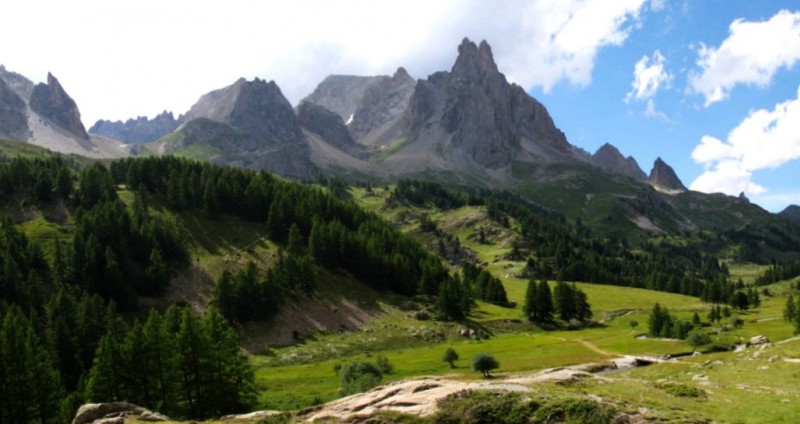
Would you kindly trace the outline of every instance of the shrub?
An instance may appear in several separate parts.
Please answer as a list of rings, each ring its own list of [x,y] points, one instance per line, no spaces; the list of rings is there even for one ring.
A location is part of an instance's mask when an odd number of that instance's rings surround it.
[[[443,356],[442,360],[446,362],[450,365],[451,368],[455,368],[454,363],[455,361],[459,359],[459,356],[455,350],[451,348],[448,348],[445,352]]]
[[[472,370],[475,371],[481,372],[486,379],[490,376],[490,371],[499,367],[499,362],[492,356],[488,354],[484,353],[478,353],[473,357],[472,364]]]
[[[384,374],[392,374],[394,371],[394,367],[385,356],[380,355],[376,357],[376,365],[380,370]]]
[[[693,398],[706,397],[705,391],[696,387],[684,384],[676,383],[663,383],[656,385],[656,387],[663,390],[669,394],[673,396],[680,397],[688,397]]]
[[[382,372],[377,366],[369,362],[363,361],[356,361],[345,364],[339,371],[340,383],[340,390],[344,396],[366,391],[378,385],[382,377]]]
[[[688,344],[694,347],[702,346],[710,343],[711,339],[709,335],[703,330],[699,328],[695,328],[688,333],[686,340]]]
[[[572,423],[595,424],[604,424],[612,422],[617,413],[613,407],[586,399],[563,399],[544,406],[536,412],[535,416],[532,422],[543,423]]]
[[[518,393],[509,392],[476,391],[466,390],[449,395],[437,402],[438,412],[433,418],[433,422],[438,424],[465,423],[507,424],[528,422],[529,418],[538,407],[537,403]]]

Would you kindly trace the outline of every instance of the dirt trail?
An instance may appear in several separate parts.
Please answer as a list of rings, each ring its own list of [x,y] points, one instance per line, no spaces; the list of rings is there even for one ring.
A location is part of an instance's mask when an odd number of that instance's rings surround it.
[[[623,355],[605,350],[602,349],[593,343],[589,341],[581,339],[568,339],[560,338],[560,340],[567,342],[572,342],[579,343],[591,350],[602,355],[610,356],[614,357],[623,356]]]

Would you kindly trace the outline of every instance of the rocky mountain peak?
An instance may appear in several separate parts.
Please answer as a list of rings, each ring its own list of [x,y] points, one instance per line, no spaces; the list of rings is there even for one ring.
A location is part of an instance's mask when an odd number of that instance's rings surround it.
[[[251,81],[241,78],[229,86],[203,95],[184,117],[182,122],[187,123],[193,119],[204,118],[227,124],[239,130],[245,131],[254,137],[265,141],[292,142],[300,142],[303,138],[302,131],[290,103],[283,95],[280,89],[274,81],[267,81],[257,78]]]
[[[452,77],[457,80],[465,80],[471,82],[476,82],[481,81],[488,77],[494,77],[501,75],[494,60],[491,48],[485,40],[481,41],[479,46],[465,37],[458,48],[458,56],[451,71]]]
[[[133,119],[129,119],[124,122],[120,121],[99,120],[89,129],[89,133],[99,135],[128,143],[145,143],[157,140],[170,133],[176,129],[179,124],[179,120],[175,118],[172,112],[164,111],[152,119],[142,116]]]
[[[656,160],[650,173],[648,180],[654,187],[668,191],[686,191],[686,188],[671,167],[659,157]]]
[[[592,155],[591,159],[594,164],[607,171],[628,176],[639,181],[646,181],[647,175],[643,172],[634,158],[630,156],[624,157],[617,148],[609,143],[605,143]]]
[[[406,114],[406,122],[411,132],[439,126],[444,133],[450,135],[452,145],[461,158],[487,169],[499,169],[509,166],[513,160],[540,162],[555,161],[576,162],[574,148],[567,142],[563,133],[556,127],[544,106],[527,94],[523,88],[508,82],[503,74],[499,72],[488,44],[484,41],[479,46],[465,38],[458,49],[459,54],[450,72],[438,72],[417,83]]]
[[[396,70],[392,77],[392,79],[398,80],[399,79],[411,79],[412,77],[410,76],[405,68],[401,66]]]
[[[348,122],[358,108],[366,90],[381,77],[373,76],[329,75],[318,85],[312,93],[303,99],[300,103],[309,102],[322,106],[329,110],[339,114],[344,121]],[[395,75],[402,74],[399,68]]]
[[[26,105],[24,101],[6,82],[3,78],[0,78],[0,138],[8,138],[14,140],[27,140],[30,132],[27,121],[26,110]]]
[[[302,132],[292,107],[288,100],[284,97],[278,85],[273,81],[267,82],[256,77],[252,82],[245,82],[242,86],[230,116],[230,125],[245,130],[255,135],[261,135],[279,141],[289,141],[298,142],[302,140]]]
[[[31,109],[46,118],[57,124],[72,134],[83,139],[88,139],[89,137],[80,119],[80,113],[76,104],[72,98],[68,95],[59,82],[51,73],[48,73],[46,84],[42,83],[37,84],[33,89],[29,102]]]

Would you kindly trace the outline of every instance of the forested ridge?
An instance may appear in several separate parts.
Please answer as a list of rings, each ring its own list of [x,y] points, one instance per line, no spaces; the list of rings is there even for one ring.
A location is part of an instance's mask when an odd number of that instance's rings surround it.
[[[341,180],[332,189],[280,179],[265,172],[228,168],[167,156],[81,165],[61,157],[3,159],[0,163],[0,294],[0,423],[69,421],[79,404],[90,401],[128,400],[178,418],[205,418],[245,410],[253,402],[257,386],[232,326],[249,321],[267,321],[276,315],[287,299],[313,298],[322,270],[351,277],[376,289],[431,301],[440,319],[466,319],[478,300],[509,307],[503,282],[486,270],[466,260],[451,270],[439,257],[377,215],[342,197]],[[518,234],[511,255],[527,264],[522,273],[531,280],[524,312],[532,322],[587,322],[592,315],[586,295],[561,281],[580,281],[631,286],[694,295],[708,302],[725,303],[742,297],[717,258],[694,247],[662,242],[632,246],[625,238],[599,233],[511,194],[468,189],[458,190],[427,182],[399,181],[387,203],[403,202],[447,210],[469,205],[483,207],[489,220]],[[163,310],[143,310],[141,296],[161,296],[175,273],[189,266],[192,246],[181,218],[185,212],[205,217],[210,226],[224,215],[263,225],[269,238],[279,248],[268,268],[251,263],[223,271],[216,282],[213,303],[203,317],[178,304]],[[60,229],[43,244],[26,236],[23,224],[39,214]],[[795,263],[777,264],[761,278],[765,281],[794,274]],[[558,280],[552,300],[546,280]]]
[[[465,286],[433,255],[382,219],[317,187],[278,179],[266,173],[227,168],[172,157],[133,159],[82,167],[58,157],[43,159],[10,159],[0,163],[0,196],[11,212],[67,210],[60,223],[63,232],[46,248],[25,236],[8,212],[0,222],[0,270],[0,422],[68,421],[79,404],[88,401],[128,400],[178,417],[201,418],[242,411],[254,398],[253,374],[241,353],[231,322],[268,319],[278,311],[286,296],[303,297],[314,293],[318,266],[349,275],[380,290],[388,290],[405,295],[440,295],[440,310],[444,318],[463,318],[471,307]],[[242,269],[222,272],[211,309],[201,318],[189,309],[178,306],[142,315],[136,301],[142,296],[159,296],[176,270],[188,266],[188,236],[180,220],[180,212],[199,209],[212,222],[224,213],[265,225],[270,239],[280,246],[277,262],[263,272],[250,265]],[[133,191],[133,200],[126,205],[118,196],[121,189]],[[169,213],[153,213],[152,204],[165,205]]]
[[[488,218],[504,228],[514,225],[514,231],[520,236],[511,254],[527,262],[522,276],[531,279],[544,279],[566,281],[577,281],[637,287],[696,296],[708,302],[723,303],[728,301],[735,288],[729,280],[728,271],[718,258],[691,245],[647,242],[636,246],[619,235],[597,233],[578,222],[571,226],[562,215],[508,192],[492,192],[467,188],[448,188],[438,183],[400,180],[388,201],[388,205],[404,202],[419,206],[429,206],[445,210],[466,206],[485,206]]]

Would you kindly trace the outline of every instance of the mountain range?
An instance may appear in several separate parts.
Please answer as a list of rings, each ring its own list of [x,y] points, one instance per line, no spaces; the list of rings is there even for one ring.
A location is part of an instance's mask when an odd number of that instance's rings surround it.
[[[757,221],[774,219],[795,224],[793,208],[775,216],[741,198],[689,192],[670,166],[658,158],[648,176],[634,159],[607,143],[592,154],[570,144],[566,136],[556,125],[545,107],[521,87],[508,82],[496,65],[488,42],[475,43],[465,38],[458,47],[458,56],[450,70],[437,72],[416,81],[401,66],[393,75],[371,76],[330,75],[294,108],[274,81],[237,79],[233,84],[205,94],[179,118],[167,111],[150,120],[144,117],[114,122],[100,120],[86,132],[77,106],[52,74],[46,84],[34,84],[26,78],[0,67],[0,138],[24,141],[56,151],[94,157],[118,157],[141,154],[172,154],[229,165],[268,170],[286,177],[312,180],[324,175],[358,180],[391,181],[401,178],[431,179],[449,183],[518,192],[534,202],[573,218],[611,228],[637,228],[653,234],[702,228],[736,229]]]

